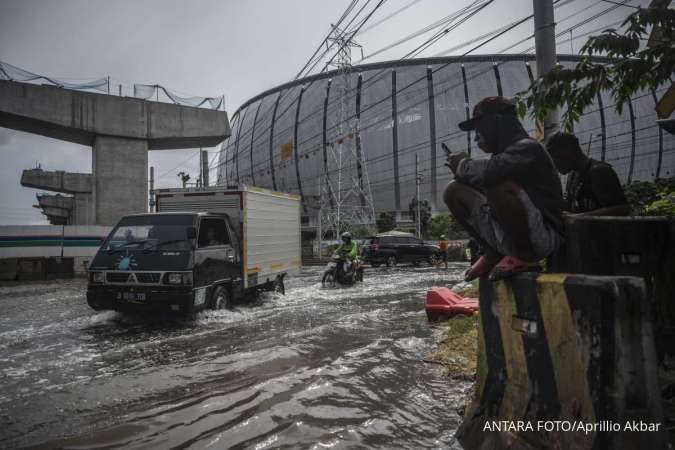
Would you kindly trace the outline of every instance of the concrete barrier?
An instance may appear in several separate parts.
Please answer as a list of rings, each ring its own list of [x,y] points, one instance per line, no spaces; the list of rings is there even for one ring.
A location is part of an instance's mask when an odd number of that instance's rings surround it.
[[[15,280],[17,276],[17,272],[18,258],[7,258],[5,259],[0,259],[0,281],[6,281]]]
[[[660,362],[664,360],[666,355],[675,356],[675,276],[675,219],[666,217],[614,217],[572,216],[565,219],[566,243],[548,259],[548,267],[551,272],[580,273],[591,275],[625,275],[643,277],[654,317],[657,350]]]
[[[511,280],[492,283],[482,280],[480,288],[479,355],[474,397],[457,435],[465,449],[586,449],[591,450],[667,448],[660,394],[658,387],[652,327],[643,279],[635,277],[612,277],[556,274],[522,274]],[[632,424],[646,426],[648,431],[632,431]]]

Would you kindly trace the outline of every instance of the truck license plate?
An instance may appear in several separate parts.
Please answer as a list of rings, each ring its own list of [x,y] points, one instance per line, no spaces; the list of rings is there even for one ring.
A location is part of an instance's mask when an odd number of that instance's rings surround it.
[[[117,300],[129,301],[134,302],[143,302],[147,299],[145,293],[131,292],[118,292],[117,295]]]

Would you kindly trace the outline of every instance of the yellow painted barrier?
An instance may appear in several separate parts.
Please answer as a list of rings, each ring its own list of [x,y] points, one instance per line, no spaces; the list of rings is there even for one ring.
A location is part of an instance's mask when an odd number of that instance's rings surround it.
[[[649,307],[642,278],[551,274],[522,274],[510,280],[492,283],[481,279],[480,294],[480,317],[478,367],[474,395],[457,435],[465,449],[574,449],[603,450],[626,449],[667,449],[667,433],[664,428]]]

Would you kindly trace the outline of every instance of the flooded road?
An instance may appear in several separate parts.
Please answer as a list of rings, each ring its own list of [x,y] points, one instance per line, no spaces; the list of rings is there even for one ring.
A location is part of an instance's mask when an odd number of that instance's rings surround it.
[[[366,269],[365,282],[349,289],[322,289],[320,283],[321,267],[303,268],[299,274],[288,280],[286,296],[264,298],[255,305],[239,305],[232,311],[207,311],[190,320],[154,320],[111,312],[94,312],[86,305],[84,280],[0,287],[0,448],[40,445],[45,448],[351,448],[355,447],[416,448],[461,448],[452,438],[460,420],[456,412],[471,384],[447,379],[441,366],[425,364],[421,359],[440,337],[442,330],[429,327],[424,312],[424,294],[430,286],[454,284],[466,265],[456,265],[446,272],[432,267]]]

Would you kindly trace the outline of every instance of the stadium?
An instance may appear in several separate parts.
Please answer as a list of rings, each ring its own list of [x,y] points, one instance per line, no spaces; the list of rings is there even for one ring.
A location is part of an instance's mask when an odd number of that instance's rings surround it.
[[[298,194],[303,198],[303,224],[306,231],[315,228],[322,195],[322,181],[338,176],[334,159],[329,158],[330,151],[341,145],[356,149],[356,163],[341,171],[343,180],[353,180],[371,194],[375,212],[391,211],[401,223],[409,220],[408,207],[416,192],[415,157],[419,159],[420,198],[429,202],[434,212],[445,210],[441,196],[451,176],[444,164],[443,141],[454,151],[468,151],[474,159],[487,157],[476,146],[470,132],[461,132],[456,124],[468,117],[475,103],[486,96],[499,95],[511,96],[527,88],[537,76],[534,55],[506,55],[500,54],[403,60],[355,66],[298,79],[263,92],[241,105],[231,118],[232,134],[223,144],[218,161],[218,183],[224,185],[249,185]],[[634,96],[621,115],[617,113],[612,98],[603,94],[584,114],[574,130],[591,157],[612,163],[623,183],[671,176],[675,161],[673,154],[673,136],[662,132],[656,122],[655,103],[662,92],[647,91]],[[579,61],[579,56],[558,55],[558,62],[570,67]],[[531,134],[535,134],[533,120],[524,118],[524,125]]]

